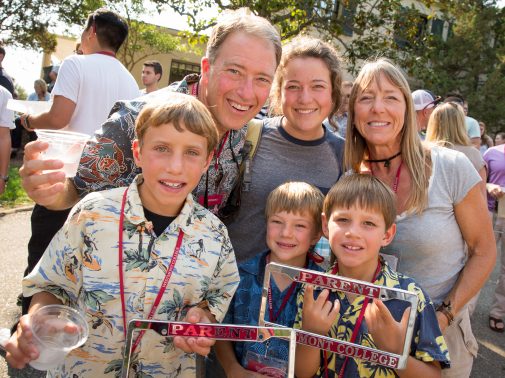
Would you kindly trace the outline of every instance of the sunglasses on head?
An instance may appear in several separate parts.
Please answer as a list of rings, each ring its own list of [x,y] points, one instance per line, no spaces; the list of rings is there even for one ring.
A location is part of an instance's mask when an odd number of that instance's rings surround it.
[[[425,110],[429,108],[435,108],[442,102],[442,98],[439,96],[437,96],[434,100],[426,105],[422,110]]]

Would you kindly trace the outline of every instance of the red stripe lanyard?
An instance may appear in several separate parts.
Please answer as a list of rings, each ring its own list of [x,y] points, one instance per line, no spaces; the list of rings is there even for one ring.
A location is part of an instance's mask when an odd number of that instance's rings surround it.
[[[215,170],[217,171],[219,167],[219,159],[227,140],[229,135],[230,131],[227,131],[224,136],[220,144],[219,149],[218,151],[214,150],[215,157],[216,159],[215,166]]]
[[[287,304],[295,289],[297,285],[297,283],[295,280],[290,286],[287,292],[284,296],[281,304],[278,310],[276,315],[274,315],[273,308],[273,301],[272,296],[271,283],[268,290],[268,297],[269,317],[269,321],[274,322],[276,321]],[[270,261],[270,255],[267,255],[266,260],[267,265]],[[308,265],[306,261],[304,268],[306,269]],[[308,253],[307,257],[310,255]]]
[[[123,236],[124,212],[127,196],[128,189],[126,189],[123,195],[119,223],[119,243],[118,247],[119,251],[118,263],[120,287],[120,291],[122,311],[124,334],[126,339],[127,326],[125,299],[123,264]],[[185,233],[180,229],[178,237],[171,261],[161,285],[160,289],[156,297],[152,307],[148,315],[147,319],[152,319],[161,301],[161,299],[165,291],[175,266],[182,242]],[[134,352],[141,340],[146,330],[142,330],[139,334],[132,348],[132,353]]]
[[[403,161],[402,160],[397,170],[394,183],[392,189],[395,194],[397,194],[398,187],[400,178],[401,170],[403,163]],[[375,176],[373,170],[372,166],[370,164],[370,170],[372,175]]]
[[[365,297],[357,320],[352,333],[350,341],[352,343],[354,343],[360,329],[365,313],[366,308],[371,298]],[[343,377],[345,370],[349,358],[347,355],[338,376],[340,378]],[[376,281],[381,269],[380,259],[379,261],[373,278],[372,283]],[[328,352],[324,351],[325,373],[325,377],[328,377],[327,357],[327,353]],[[331,274],[335,275],[338,271],[338,261],[332,270]]]
[[[195,82],[197,83],[194,83],[192,88],[191,91],[191,95],[194,97],[198,97],[199,82]]]

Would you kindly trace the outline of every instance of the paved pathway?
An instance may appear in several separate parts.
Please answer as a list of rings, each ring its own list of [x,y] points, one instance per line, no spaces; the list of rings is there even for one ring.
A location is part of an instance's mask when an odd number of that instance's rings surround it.
[[[6,327],[12,325],[19,313],[19,309],[16,305],[16,298],[21,290],[20,280],[26,264],[27,252],[26,247],[30,234],[30,212],[26,211],[6,215],[0,218],[0,281],[1,285],[0,298],[0,327]],[[481,294],[472,322],[474,332],[479,342],[479,354],[474,364],[472,378],[505,377],[505,333],[499,334],[491,331],[487,325],[487,316],[493,292],[497,279],[497,268]],[[31,377],[36,378],[44,375],[32,369],[17,370],[8,369],[4,359],[0,357],[0,378],[9,377]]]

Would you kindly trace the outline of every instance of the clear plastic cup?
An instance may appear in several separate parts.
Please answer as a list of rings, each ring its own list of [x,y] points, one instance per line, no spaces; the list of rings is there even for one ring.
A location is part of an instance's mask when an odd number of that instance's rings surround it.
[[[36,311],[31,317],[30,323],[33,334],[33,341],[39,352],[39,357],[28,364],[35,369],[45,371],[56,367],[62,363],[69,352],[74,349],[79,347],[85,343],[89,333],[89,329],[85,318],[77,311],[69,307],[61,305],[47,305]]]
[[[76,174],[82,152],[89,136],[85,134],[60,130],[35,130],[39,140],[49,143],[48,149],[42,153],[42,157],[44,160],[57,159],[63,161],[64,165],[62,169],[57,171],[65,171],[66,177],[74,177]],[[52,172],[54,171],[44,171],[44,173]]]

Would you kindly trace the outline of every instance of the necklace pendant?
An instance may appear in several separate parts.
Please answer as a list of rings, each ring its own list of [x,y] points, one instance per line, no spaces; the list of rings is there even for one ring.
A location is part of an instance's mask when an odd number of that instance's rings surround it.
[[[392,160],[386,159],[384,163],[384,167],[386,167],[386,168],[390,167],[391,161]]]

